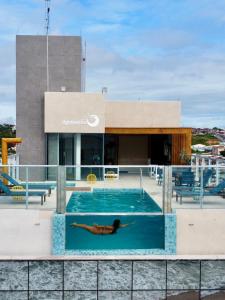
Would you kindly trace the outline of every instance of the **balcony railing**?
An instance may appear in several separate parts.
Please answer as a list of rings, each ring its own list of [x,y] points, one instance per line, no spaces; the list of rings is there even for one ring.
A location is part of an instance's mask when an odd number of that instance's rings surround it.
[[[38,165],[0,165],[1,190],[0,197],[0,208],[25,208],[49,210],[53,210],[59,213],[66,213],[67,204],[73,193],[93,192],[96,188],[104,191],[108,189],[119,190],[130,190],[135,189],[147,193],[152,200],[161,208],[161,213],[165,214],[173,212],[177,209],[200,208],[198,209],[211,208],[225,209],[225,166],[221,165],[207,165],[201,166],[197,165],[185,166],[129,165],[75,165],[71,166],[45,165],[42,166]]]

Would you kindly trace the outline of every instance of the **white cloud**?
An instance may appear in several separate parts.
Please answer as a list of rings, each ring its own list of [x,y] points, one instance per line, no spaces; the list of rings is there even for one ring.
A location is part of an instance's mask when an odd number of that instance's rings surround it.
[[[165,28],[156,28],[158,29],[153,29],[145,30],[139,33],[137,37],[133,40],[139,42],[139,46],[141,45],[145,47],[147,46],[152,47],[164,49],[175,49],[193,46],[194,42],[196,44],[197,40],[193,33],[187,32],[189,31],[175,29]]]
[[[124,57],[110,49],[100,49],[95,46],[89,47],[87,65],[87,91],[100,91],[102,86],[108,86],[108,97],[112,99],[128,99],[133,100],[138,99],[161,100],[174,100],[179,99],[182,101],[184,118],[184,124],[194,125],[196,118],[201,125],[207,120],[208,125],[209,115],[216,115],[220,116],[225,114],[225,106],[223,105],[225,98],[225,56],[216,50],[214,51],[197,52],[195,56],[188,53],[172,54],[168,55],[151,55],[144,57],[140,57],[135,55],[128,57]],[[216,125],[217,117],[213,117],[211,121],[212,126]],[[225,121],[221,117],[220,122],[225,126]],[[208,119],[204,117],[204,113],[208,115]]]
[[[15,119],[16,113],[15,103],[3,103],[1,102],[0,119],[0,123],[8,123],[8,122],[13,124],[15,123]]]
[[[86,27],[85,30],[86,32],[93,33],[103,33],[111,31],[118,30],[120,28],[120,24],[100,24],[96,23],[98,24],[94,24]]]
[[[184,124],[211,124],[216,125],[217,121],[225,127],[225,120],[221,116],[225,114],[225,107],[224,103],[225,95],[225,40],[221,38],[223,29],[225,0],[218,0],[214,3],[210,0],[197,1],[193,0],[188,1],[154,0],[150,1],[134,0],[115,0],[111,1],[99,0],[53,0],[51,4],[50,26],[52,34],[79,34],[81,29],[87,41],[87,91],[101,91],[102,86],[108,86],[108,96],[112,99],[150,99],[163,100],[182,99]],[[3,1],[0,6],[0,87],[1,107],[0,118],[15,117],[15,34],[40,34],[44,32],[44,1],[36,0],[20,0],[17,2]],[[219,34],[220,38],[215,40]]]

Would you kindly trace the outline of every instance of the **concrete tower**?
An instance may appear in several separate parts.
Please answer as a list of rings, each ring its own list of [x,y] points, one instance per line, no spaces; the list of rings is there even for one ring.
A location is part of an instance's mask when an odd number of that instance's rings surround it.
[[[16,122],[17,136],[22,137],[23,142],[19,149],[20,164],[24,164],[41,165],[46,164],[46,136],[44,132],[44,91],[58,92],[62,91],[73,92],[80,92],[83,90],[82,83],[82,47],[81,38],[77,36],[48,36],[48,51],[47,48],[47,40],[46,36],[22,36],[16,36]],[[49,85],[47,90],[47,64],[48,66],[48,79]],[[48,53],[48,61],[47,58],[47,51]]]

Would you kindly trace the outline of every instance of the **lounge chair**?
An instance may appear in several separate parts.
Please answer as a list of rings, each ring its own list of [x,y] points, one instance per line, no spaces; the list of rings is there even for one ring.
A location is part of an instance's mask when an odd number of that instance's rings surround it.
[[[192,189],[185,189],[177,190],[176,193],[176,200],[177,202],[180,196],[180,204],[182,204],[182,198],[185,197],[200,197],[201,195],[201,191],[200,187],[195,187]],[[222,192],[225,188],[225,178],[224,180],[220,182],[217,186],[211,188],[203,189],[203,191],[202,195],[205,196],[215,196]]]
[[[157,168],[157,183],[158,185],[162,185],[163,179],[163,169],[161,168]]]
[[[184,176],[180,179],[179,185],[177,185],[173,186],[173,193],[175,190],[175,192],[183,190],[183,191],[186,190],[190,191],[193,190],[194,187],[199,187],[201,183],[197,182],[197,183],[195,182],[194,173],[192,172],[183,172]],[[210,178],[212,177],[213,173],[212,169],[207,169],[207,170],[203,172],[203,187],[205,188],[208,184]]]
[[[203,172],[203,186],[204,188],[208,185],[209,181],[209,180],[212,176],[213,174],[213,170],[211,169],[207,169],[207,170]]]
[[[50,197],[51,193],[52,185],[50,184],[35,183],[35,184],[28,182],[28,189],[33,190],[48,190],[48,194]],[[1,176],[7,180],[13,185],[18,186],[22,186],[25,190],[26,186],[26,183],[20,183],[13,178],[9,175],[6,173],[2,173]]]
[[[173,185],[172,190],[172,196],[174,196],[174,192],[178,191],[185,188],[186,189],[193,189],[191,188],[195,185],[195,181],[194,174],[192,171],[186,170],[181,173],[177,173],[175,179],[175,185]]]
[[[7,196],[26,196],[26,191],[13,191],[8,187],[0,180],[0,188],[4,193]],[[41,197],[41,206],[46,200],[46,193],[43,191],[29,191],[28,189],[28,196],[37,196]]]
[[[192,171],[186,170],[182,172],[177,174],[175,178],[175,185],[178,186],[193,186],[195,182],[194,181],[194,173]]]

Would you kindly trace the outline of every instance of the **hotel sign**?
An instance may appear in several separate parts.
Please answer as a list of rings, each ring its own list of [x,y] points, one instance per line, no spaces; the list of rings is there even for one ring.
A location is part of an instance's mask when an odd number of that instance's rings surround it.
[[[105,104],[103,96],[101,94],[79,93],[55,92],[45,92],[45,132],[60,133],[104,133],[105,129]]]
[[[91,127],[97,127],[99,125],[100,121],[99,117],[96,115],[91,114],[89,115],[88,115],[86,119],[80,120],[63,120],[62,124],[68,126],[79,125],[87,125]]]

